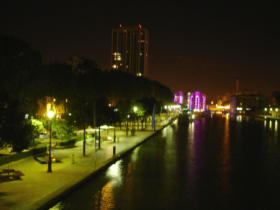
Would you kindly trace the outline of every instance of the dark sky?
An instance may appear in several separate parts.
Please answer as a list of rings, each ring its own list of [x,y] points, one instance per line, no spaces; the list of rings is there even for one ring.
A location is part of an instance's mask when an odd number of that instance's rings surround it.
[[[9,1],[3,2],[0,8],[0,32],[6,35],[12,35],[25,41],[42,54],[44,65],[56,61],[65,62],[69,56],[82,56],[93,60],[99,65],[109,69],[110,65],[111,35],[112,28],[118,28],[119,24],[126,26],[136,26],[140,24],[149,31],[149,68],[148,77],[169,87],[174,92],[181,91],[188,92],[201,91],[209,98],[215,99],[217,95],[222,95],[229,91],[234,90],[236,78],[240,77],[240,89],[255,89],[264,94],[269,95],[274,91],[280,91],[280,52],[279,29],[280,11],[276,1],[243,1],[205,1],[175,1],[168,3],[161,1],[77,1],[67,0],[45,1]]]

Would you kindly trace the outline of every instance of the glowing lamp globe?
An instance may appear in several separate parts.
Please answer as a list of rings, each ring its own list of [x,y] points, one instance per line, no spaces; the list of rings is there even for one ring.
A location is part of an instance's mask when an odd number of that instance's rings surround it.
[[[51,108],[48,112],[48,116],[51,120],[52,119],[54,115],[54,112]]]

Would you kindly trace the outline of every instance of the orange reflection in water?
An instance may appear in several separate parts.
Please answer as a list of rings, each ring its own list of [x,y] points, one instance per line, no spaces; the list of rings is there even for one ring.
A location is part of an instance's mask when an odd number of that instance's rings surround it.
[[[223,193],[226,193],[228,188],[229,188],[229,181],[231,177],[231,165],[230,158],[231,160],[230,143],[230,137],[229,118],[227,117],[225,121],[224,133],[222,145],[221,156],[222,167],[221,174],[221,180],[223,187]]]
[[[95,208],[102,210],[113,209],[115,209],[115,201],[112,187],[112,183],[110,182],[108,182],[102,189],[102,190],[97,192],[94,196],[95,200],[94,198],[95,203],[94,204]]]
[[[125,179],[125,187],[123,195],[123,209],[129,209],[129,205],[131,205],[127,202],[131,199],[132,191],[133,191],[132,186],[132,162],[129,162],[128,164],[127,173]]]

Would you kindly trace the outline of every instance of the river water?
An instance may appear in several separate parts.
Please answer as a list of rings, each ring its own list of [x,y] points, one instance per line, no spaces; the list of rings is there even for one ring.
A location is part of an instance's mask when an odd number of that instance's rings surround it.
[[[159,134],[152,138],[106,170],[51,208],[52,210],[85,209],[280,209],[280,158],[279,121],[253,121],[246,117],[225,115],[227,116],[211,116],[193,122],[187,125],[179,125],[175,123],[163,129]]]

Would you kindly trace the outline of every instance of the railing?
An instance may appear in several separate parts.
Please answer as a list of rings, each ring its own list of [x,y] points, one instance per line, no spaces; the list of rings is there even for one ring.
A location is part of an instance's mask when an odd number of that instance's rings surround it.
[[[30,150],[26,152],[23,152],[11,155],[6,155],[0,156],[0,166],[3,165],[16,161],[29,157],[33,155],[35,156],[46,152],[46,147],[40,147],[42,148],[34,149]]]

